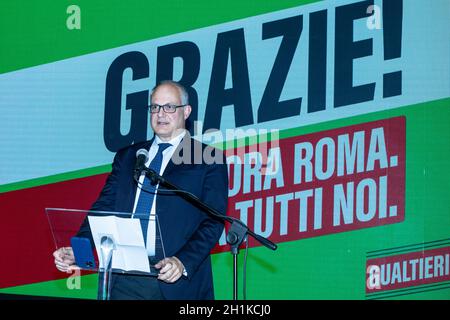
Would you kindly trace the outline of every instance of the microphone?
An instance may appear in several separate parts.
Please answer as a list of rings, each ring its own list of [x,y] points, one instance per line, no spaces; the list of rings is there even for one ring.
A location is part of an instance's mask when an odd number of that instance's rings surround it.
[[[163,177],[150,168],[145,168],[146,174],[154,185],[158,183],[169,188],[167,189],[158,189],[158,192],[165,191],[184,194],[183,198],[204,210],[211,215],[231,223],[231,228],[227,237],[227,241],[231,246],[235,245],[239,246],[247,233],[249,234],[262,244],[272,250],[276,250],[278,246],[268,239],[253,232],[240,220],[230,216],[226,216],[202,202],[197,196],[190,192],[183,190],[169,182]]]
[[[134,169],[134,179],[137,180],[138,180],[141,174],[141,173],[145,167],[145,163],[147,162],[149,158],[149,154],[147,150],[142,148],[143,149],[139,149],[136,153],[136,161]]]

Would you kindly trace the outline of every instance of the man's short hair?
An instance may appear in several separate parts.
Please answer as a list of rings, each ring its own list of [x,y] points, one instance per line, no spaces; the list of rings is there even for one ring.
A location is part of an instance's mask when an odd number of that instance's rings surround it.
[[[181,104],[184,105],[188,105],[189,103],[189,97],[187,91],[184,86],[183,86],[177,82],[172,80],[165,80],[161,81],[153,88],[151,92],[150,98],[151,100],[154,93],[157,88],[163,85],[171,85],[177,88],[179,92],[180,96]]]

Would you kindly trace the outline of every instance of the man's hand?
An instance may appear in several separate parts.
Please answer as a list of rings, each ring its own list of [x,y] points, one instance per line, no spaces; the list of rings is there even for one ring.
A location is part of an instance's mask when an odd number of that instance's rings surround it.
[[[74,270],[79,269],[79,267],[75,265],[75,259],[72,248],[70,247],[63,247],[54,251],[53,255],[55,259],[54,262],[57,269],[62,272],[71,273],[73,269]]]
[[[182,276],[184,268],[183,264],[177,257],[173,256],[174,257],[169,257],[162,260],[158,262],[155,266],[158,269],[160,269],[158,279],[163,281],[167,283],[173,283],[176,281]]]

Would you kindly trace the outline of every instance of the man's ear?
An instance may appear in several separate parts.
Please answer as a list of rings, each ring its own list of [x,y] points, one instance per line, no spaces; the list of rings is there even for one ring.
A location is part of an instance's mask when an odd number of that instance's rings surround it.
[[[184,119],[186,120],[189,116],[192,111],[192,107],[190,105],[186,105],[183,109],[184,109]]]

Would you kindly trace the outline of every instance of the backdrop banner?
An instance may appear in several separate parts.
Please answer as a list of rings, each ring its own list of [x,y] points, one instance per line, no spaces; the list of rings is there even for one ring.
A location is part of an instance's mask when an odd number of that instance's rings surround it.
[[[126,146],[152,138],[148,110],[151,88],[161,80],[173,79],[186,86],[193,110],[188,122],[189,133],[199,141],[225,150],[230,178],[228,214],[245,222],[252,230],[278,244],[278,250],[272,252],[249,237],[247,267],[247,298],[252,299],[450,299],[450,174],[448,168],[450,153],[450,27],[450,2],[446,0],[418,1],[388,0],[290,1],[264,4],[234,0],[218,5],[205,0],[160,4],[135,2],[105,4],[80,1],[76,4],[46,0],[30,5],[9,2],[0,5],[2,48],[0,55],[0,253],[0,293],[65,297],[96,298],[96,274],[60,274],[53,265],[53,241],[45,213],[45,207],[88,209],[97,197],[109,172],[115,152]],[[228,225],[212,252],[216,299],[232,299],[232,258],[225,240]]]

